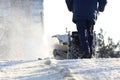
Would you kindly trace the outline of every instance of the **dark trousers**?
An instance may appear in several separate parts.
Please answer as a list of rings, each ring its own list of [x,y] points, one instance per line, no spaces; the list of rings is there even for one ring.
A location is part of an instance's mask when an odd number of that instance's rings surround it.
[[[92,56],[93,50],[92,52],[93,40],[93,31],[94,25],[94,21],[86,20],[83,20],[76,22],[77,29],[80,42],[80,47],[82,50],[84,54],[83,59],[85,56],[85,58],[89,57],[88,58]]]

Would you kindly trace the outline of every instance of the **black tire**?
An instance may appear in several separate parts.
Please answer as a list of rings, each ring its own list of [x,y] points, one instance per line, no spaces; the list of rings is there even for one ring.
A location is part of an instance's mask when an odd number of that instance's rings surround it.
[[[72,41],[71,44],[71,46],[69,48],[69,54],[68,57],[69,55],[71,59],[78,59],[80,57],[81,53],[80,47]]]

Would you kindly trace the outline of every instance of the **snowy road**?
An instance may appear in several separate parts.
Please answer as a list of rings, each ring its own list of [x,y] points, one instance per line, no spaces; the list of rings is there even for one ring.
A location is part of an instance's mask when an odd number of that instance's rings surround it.
[[[120,80],[120,60],[119,58],[117,59],[92,59],[84,60],[86,59],[70,60],[56,60],[52,59],[40,60],[22,61],[24,60],[18,61],[0,61],[0,80]]]

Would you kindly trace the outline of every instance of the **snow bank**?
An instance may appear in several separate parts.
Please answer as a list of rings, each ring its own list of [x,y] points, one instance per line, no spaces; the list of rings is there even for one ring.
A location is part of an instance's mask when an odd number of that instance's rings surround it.
[[[0,80],[120,80],[120,58],[114,58],[112,59],[85,59],[61,60],[48,59],[44,60],[40,60],[22,61],[0,61]]]

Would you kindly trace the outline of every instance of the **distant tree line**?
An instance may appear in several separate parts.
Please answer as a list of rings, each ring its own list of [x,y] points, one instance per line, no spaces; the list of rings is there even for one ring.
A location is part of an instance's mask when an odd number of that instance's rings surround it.
[[[97,42],[97,49],[98,47],[97,56],[99,58],[119,58],[120,56],[120,42],[119,41],[116,43],[114,43],[113,39],[109,37],[108,36],[107,43],[105,43],[105,37],[103,33],[103,29],[100,29],[100,32],[96,34],[97,40],[96,38]],[[118,51],[114,51],[117,49],[118,49]]]

